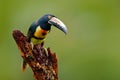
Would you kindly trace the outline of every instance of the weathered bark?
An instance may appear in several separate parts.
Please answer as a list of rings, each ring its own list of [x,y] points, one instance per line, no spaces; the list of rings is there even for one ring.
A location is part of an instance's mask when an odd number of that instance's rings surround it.
[[[33,72],[35,80],[58,80],[58,64],[56,56],[56,54],[51,52],[50,48],[45,49],[43,46],[44,46],[44,42],[43,44],[39,44],[35,45],[34,46],[32,50],[32,46],[28,41],[26,36],[24,36],[24,34],[18,30],[14,30],[13,33],[13,37],[17,44],[19,49],[20,49],[22,58],[24,59],[31,68]]]

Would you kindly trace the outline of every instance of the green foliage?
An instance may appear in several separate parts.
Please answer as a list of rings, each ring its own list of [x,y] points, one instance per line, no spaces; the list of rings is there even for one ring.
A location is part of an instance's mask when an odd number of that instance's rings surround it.
[[[119,77],[120,71],[120,25],[120,4],[119,6],[120,1],[118,0],[63,0],[25,0],[0,0],[0,37],[1,35],[0,42],[0,54],[1,52],[0,61],[0,79],[7,80],[33,80],[32,74],[30,69],[29,69],[24,73],[22,73],[21,69],[20,71],[22,58],[20,57],[20,53],[17,47],[15,42],[12,37],[12,30],[17,29],[21,30],[22,31],[26,34],[29,26],[32,22],[39,18],[43,15],[47,13],[50,13],[55,15],[58,17],[67,25],[68,29],[68,35],[65,36],[63,33],[53,27],[45,42],[45,46],[47,47],[51,47],[52,51],[56,52],[59,60],[59,76],[61,80],[120,80],[120,75]]]

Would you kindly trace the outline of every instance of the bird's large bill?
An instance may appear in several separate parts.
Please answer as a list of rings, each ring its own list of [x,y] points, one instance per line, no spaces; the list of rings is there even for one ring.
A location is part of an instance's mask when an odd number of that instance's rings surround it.
[[[59,19],[55,17],[52,18],[47,22],[53,25],[64,32],[66,34],[67,32],[67,28],[63,22]]]

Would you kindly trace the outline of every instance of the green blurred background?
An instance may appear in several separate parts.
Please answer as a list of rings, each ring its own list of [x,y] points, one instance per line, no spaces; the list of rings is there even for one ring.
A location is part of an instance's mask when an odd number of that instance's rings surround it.
[[[29,27],[32,22],[38,19],[43,15],[47,13],[50,13],[55,15],[59,18],[67,25],[68,29],[68,35],[65,36],[62,32],[57,29],[53,27],[45,42],[45,47],[50,47],[52,51],[56,52],[59,60],[59,79],[62,80],[120,80],[120,0],[66,0],[0,0],[0,80],[34,80],[32,72],[30,68],[29,68],[23,73],[21,70],[21,65],[22,59],[20,56],[20,51],[19,51],[15,42],[12,37],[12,32],[15,28],[20,30],[26,34]]]

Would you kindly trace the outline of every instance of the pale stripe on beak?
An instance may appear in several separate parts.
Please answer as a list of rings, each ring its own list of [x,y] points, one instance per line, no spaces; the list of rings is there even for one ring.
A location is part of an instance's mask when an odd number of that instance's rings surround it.
[[[57,18],[56,17],[52,17],[48,22],[50,24],[56,27],[62,31],[66,34],[67,34],[67,28],[63,22]]]

